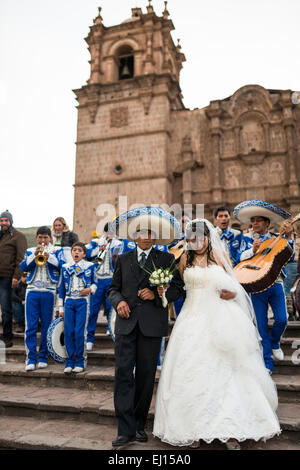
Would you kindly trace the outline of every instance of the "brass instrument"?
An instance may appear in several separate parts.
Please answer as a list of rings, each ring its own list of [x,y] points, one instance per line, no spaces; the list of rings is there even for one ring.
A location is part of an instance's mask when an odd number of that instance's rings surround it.
[[[100,265],[102,265],[104,262],[105,256],[108,251],[109,251],[111,243],[112,240],[109,240],[104,249],[100,251],[95,260],[96,263]]]
[[[38,266],[42,266],[46,264],[47,260],[46,256],[45,255],[47,248],[47,246],[43,244],[42,245],[40,251],[36,256],[35,258],[35,262]]]

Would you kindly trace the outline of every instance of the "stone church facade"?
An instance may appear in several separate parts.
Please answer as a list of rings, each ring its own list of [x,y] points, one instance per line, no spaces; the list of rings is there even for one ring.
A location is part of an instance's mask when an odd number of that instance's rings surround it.
[[[89,240],[101,217],[98,209],[101,204],[117,205],[120,196],[128,196],[128,206],[136,203],[145,204],[205,204],[205,217],[211,219],[215,207],[225,204],[231,208],[245,199],[265,199],[293,213],[299,212],[300,204],[299,184],[300,180],[300,105],[293,103],[291,90],[268,90],[258,85],[245,85],[228,98],[212,101],[203,109],[187,110],[182,101],[180,85],[180,71],[185,58],[179,43],[175,46],[171,34],[174,26],[167,10],[167,1],[162,16],[157,16],[150,2],[145,13],[139,8],[132,8],[132,17],[118,25],[110,27],[103,26],[100,8],[86,39],[91,57],[91,73],[86,85],[75,91],[78,102],[78,114],[74,214],[74,229],[84,241]]]

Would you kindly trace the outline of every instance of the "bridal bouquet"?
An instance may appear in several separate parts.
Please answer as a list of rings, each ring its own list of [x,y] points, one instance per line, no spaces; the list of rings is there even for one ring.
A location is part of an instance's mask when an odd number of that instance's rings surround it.
[[[170,266],[170,267],[162,269],[163,268],[157,268],[153,261],[154,271],[149,271],[149,270],[142,268],[150,275],[149,279],[150,285],[158,287],[165,287],[172,280],[174,271],[177,269],[177,265],[173,268],[172,268],[175,261],[175,259]]]

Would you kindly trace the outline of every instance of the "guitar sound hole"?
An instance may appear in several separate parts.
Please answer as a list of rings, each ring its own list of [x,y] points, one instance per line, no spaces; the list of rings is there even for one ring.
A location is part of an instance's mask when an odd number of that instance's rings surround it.
[[[260,270],[261,268],[257,266],[253,265],[245,265],[242,267],[249,269],[256,270]]]
[[[271,252],[271,248],[267,248],[263,250],[261,254],[264,255],[266,255]]]

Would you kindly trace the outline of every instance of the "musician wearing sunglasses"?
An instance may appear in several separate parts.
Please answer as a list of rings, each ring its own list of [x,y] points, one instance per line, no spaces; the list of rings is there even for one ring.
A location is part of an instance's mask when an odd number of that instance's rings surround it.
[[[250,294],[255,312],[257,323],[259,333],[262,339],[263,354],[266,367],[271,375],[274,368],[274,358],[280,360],[284,360],[284,354],[280,346],[281,338],[286,328],[288,315],[283,281],[287,275],[283,266],[279,275],[270,286],[263,290]],[[294,258],[294,251],[293,228],[292,224],[287,220],[290,214],[273,204],[257,200],[259,201],[247,201],[237,206],[234,210],[235,217],[241,222],[252,225],[253,232],[244,236],[246,246],[240,256],[241,262],[252,258],[259,253],[260,246],[269,239],[276,239],[277,235],[269,230],[270,226],[276,225],[281,227],[281,232],[284,231],[284,237],[290,247],[290,263]],[[268,326],[268,309],[270,305],[274,316],[274,322],[270,333]]]

